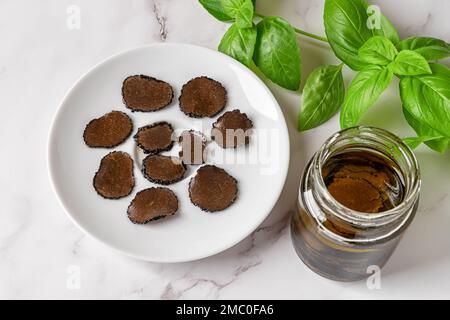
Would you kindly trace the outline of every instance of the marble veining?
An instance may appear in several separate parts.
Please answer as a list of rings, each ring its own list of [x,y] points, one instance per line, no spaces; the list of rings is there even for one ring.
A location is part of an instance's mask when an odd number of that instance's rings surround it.
[[[165,41],[167,37],[166,20],[166,16],[164,16],[161,12],[161,5],[159,1],[155,0],[153,2],[153,12],[158,23],[160,27],[160,37],[161,41]]]

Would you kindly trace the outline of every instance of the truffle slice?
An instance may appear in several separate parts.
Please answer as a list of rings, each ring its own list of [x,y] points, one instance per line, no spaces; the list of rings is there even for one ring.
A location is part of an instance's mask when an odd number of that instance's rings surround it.
[[[196,176],[191,179],[189,185],[189,195],[193,204],[199,207],[204,211],[211,212],[220,211],[225,209],[231,205],[235,200],[238,192],[237,181],[223,169],[217,167],[212,165],[205,165],[198,169]]]
[[[148,155],[143,161],[142,171],[145,178],[152,182],[160,184],[165,185],[171,184],[181,180],[185,173],[186,169],[185,165],[180,158],[168,156],[158,155]]]
[[[133,160],[127,153],[116,151],[110,153],[102,158],[99,169],[98,170],[94,177],[93,183],[94,187],[98,194],[107,199],[117,199],[128,196],[134,188],[135,182],[133,171]]]
[[[173,90],[170,84],[160,80],[144,75],[135,75],[129,77],[124,80],[122,88],[122,94],[124,102],[127,108],[131,109],[133,111],[138,111],[147,112],[156,111],[167,106],[172,102],[173,96]]]
[[[139,128],[137,133],[135,134],[134,138],[138,146],[144,150],[144,153],[155,154],[160,152],[169,150],[172,148],[173,144],[172,138],[173,130],[172,126],[166,122],[159,122],[143,127]]]
[[[384,172],[367,165],[346,164],[332,174],[333,180],[327,184],[328,191],[340,203],[349,208],[357,211],[369,213],[377,213],[383,208],[384,202],[383,196],[386,192],[386,186],[390,186],[389,176]]]
[[[87,146],[94,148],[112,148],[124,142],[130,135],[133,129],[132,121],[128,115],[122,112],[116,111],[112,111],[99,118],[93,119],[87,124],[83,134],[83,138]]]
[[[136,224],[145,224],[151,221],[162,219],[175,214],[178,209],[178,200],[174,192],[167,188],[159,187],[157,188],[149,188],[138,192],[128,207],[127,212],[129,220]]]
[[[369,182],[365,180],[351,177],[344,178],[335,178],[333,182],[328,186],[328,190],[335,199],[348,208],[362,212],[371,213],[377,213],[383,206],[383,201],[377,189]]]
[[[193,130],[185,131],[179,136],[178,141],[181,147],[179,154],[184,163],[193,165],[204,164],[206,156],[204,152],[206,148],[206,137],[200,132]]]
[[[232,110],[234,111],[229,111],[220,116],[217,121],[213,123],[213,127],[211,133],[211,137],[217,144],[223,148],[235,148],[239,146],[245,145],[249,143],[249,136],[251,133],[250,129],[254,126],[252,122],[245,113],[241,113],[240,110]]]
[[[226,104],[227,98],[227,93],[222,84],[214,80],[203,76],[195,78],[183,85],[180,98],[179,97],[180,109],[187,115],[196,118],[209,117],[213,117],[223,110]]]

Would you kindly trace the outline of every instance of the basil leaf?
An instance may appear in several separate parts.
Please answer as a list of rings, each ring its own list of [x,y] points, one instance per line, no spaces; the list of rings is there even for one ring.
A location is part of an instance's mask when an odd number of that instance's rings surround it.
[[[365,62],[369,64],[383,65],[387,65],[393,61],[398,53],[397,49],[392,42],[388,39],[384,37],[380,36],[374,36],[365,42],[365,44],[359,49],[358,53],[361,61]]]
[[[367,64],[360,59],[358,55],[359,48],[370,38],[377,35],[386,37],[395,44],[399,41],[398,33],[386,17],[380,13],[375,13],[369,17],[368,12],[369,7],[366,1],[362,0],[326,0],[325,3],[324,15],[325,31],[330,44],[336,56],[354,70],[362,70]],[[374,28],[368,29],[369,21],[379,16],[379,20],[374,24]]]
[[[238,12],[236,16],[236,23],[239,27],[244,28],[249,28],[253,26],[253,22],[254,8],[253,2],[250,0],[245,0],[242,7],[241,8]]]
[[[238,27],[243,28],[248,28],[252,27],[253,23],[253,17],[254,11],[253,2],[250,0],[221,0],[222,6],[226,14],[234,18]]]
[[[413,150],[417,148],[420,144],[434,141],[435,140],[440,139],[440,137],[428,136],[420,136],[416,137],[408,137],[403,139],[404,142]]]
[[[298,117],[298,130],[303,131],[311,129],[329,120],[340,108],[344,100],[345,93],[344,82],[342,72],[342,65],[338,66],[329,65],[319,67],[312,72],[308,78],[305,86],[303,90],[302,105]]]
[[[290,24],[280,17],[266,17],[259,22],[257,26],[257,39],[253,58],[256,65],[262,72],[266,76],[275,83],[289,90],[296,90],[300,87],[301,73],[301,57],[296,35],[294,30]]]
[[[444,59],[450,56],[450,44],[442,40],[434,38],[428,37],[412,37],[407,39],[406,39],[397,44],[397,48],[400,50],[411,50],[416,52],[423,56],[427,61],[433,60],[437,60]]]
[[[450,137],[450,69],[442,65],[436,64],[430,64],[433,74],[413,77],[405,77],[400,82],[400,93],[402,102],[405,109],[416,119],[437,131],[442,135],[446,137]]]
[[[421,122],[416,119],[403,107],[403,112],[406,120],[411,127],[412,127],[419,137],[433,137],[436,139],[426,139],[419,143],[424,143],[432,149],[436,151],[441,153],[445,152],[448,148],[450,143],[450,138],[445,137],[435,130],[424,123]]]
[[[340,119],[341,127],[345,128],[353,126],[357,124],[364,113],[375,103],[386,88],[388,87],[392,80],[394,74],[388,68],[379,66],[368,66],[358,73],[351,83],[344,101]]]
[[[251,64],[255,45],[256,41],[257,33],[256,27],[241,29],[236,24],[232,24],[223,37],[219,45],[218,50],[234,58],[244,64],[248,66]]]
[[[233,20],[233,18],[226,14],[222,6],[221,0],[199,0],[200,4],[213,16],[217,19],[225,22]]]
[[[432,72],[428,63],[420,54],[410,50],[404,50],[399,53],[395,59],[391,66],[392,70],[396,75],[405,76],[410,76],[426,74],[431,74]]]

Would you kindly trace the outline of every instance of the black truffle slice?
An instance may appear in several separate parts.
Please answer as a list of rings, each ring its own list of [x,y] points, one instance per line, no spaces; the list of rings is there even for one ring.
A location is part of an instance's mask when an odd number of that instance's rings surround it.
[[[182,159],[184,163],[194,165],[203,164],[206,159],[205,151],[206,147],[206,137],[200,132],[193,130],[183,131],[179,137],[178,141],[181,147],[181,151],[179,153],[180,158]]]
[[[212,165],[205,165],[198,169],[196,176],[191,179],[189,185],[189,195],[192,203],[200,208],[204,211],[211,212],[220,211],[225,209],[231,205],[236,199],[238,190],[237,181],[223,169]]]
[[[173,90],[170,84],[160,80],[144,75],[135,75],[129,77],[124,80],[122,88],[122,95],[126,107],[134,111],[150,112],[159,110],[167,106],[172,102],[173,96]]]
[[[116,111],[112,111],[100,117],[92,120],[87,124],[83,134],[83,138],[87,146],[94,148],[112,148],[124,142],[130,135],[133,129],[132,121],[128,115],[122,112]]]
[[[133,160],[127,153],[116,151],[110,153],[102,158],[99,169],[98,170],[94,177],[93,183],[94,187],[98,194],[107,199],[119,199],[128,196],[134,188],[135,182],[133,171]]]
[[[178,209],[178,200],[174,192],[167,188],[158,187],[156,188],[149,188],[138,192],[128,207],[127,212],[129,220],[136,224],[145,224],[151,221],[162,219],[175,214]]]
[[[195,78],[183,85],[180,98],[179,97],[180,108],[184,113],[191,117],[197,118],[206,117],[213,117],[223,110],[226,104],[227,98],[227,92],[220,82],[203,76]]]
[[[211,133],[211,137],[217,144],[223,148],[235,148],[239,146],[245,145],[249,143],[249,137],[251,133],[250,129],[254,126],[252,122],[245,113],[241,113],[240,110],[232,110],[234,111],[229,111],[220,116],[217,121],[213,123],[213,127]]]
[[[145,178],[152,182],[164,185],[172,184],[182,179],[186,171],[185,165],[181,159],[177,157],[166,156],[160,155],[148,155],[143,161],[142,171]]]
[[[135,134],[134,138],[138,146],[144,150],[144,153],[155,154],[160,152],[169,150],[172,148],[173,144],[172,138],[173,130],[172,126],[166,122],[159,122],[143,127],[139,128],[137,133]]]

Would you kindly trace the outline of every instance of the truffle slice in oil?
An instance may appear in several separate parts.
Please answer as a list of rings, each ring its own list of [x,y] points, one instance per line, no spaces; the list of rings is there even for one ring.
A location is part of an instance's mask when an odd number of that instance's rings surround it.
[[[112,111],[99,118],[94,119],[89,122],[84,130],[83,137],[85,142],[89,147],[96,148],[112,148],[124,142],[130,135],[133,129],[132,121],[128,115],[122,112],[116,111]]]
[[[171,184],[181,180],[186,172],[186,168],[185,165],[181,159],[177,157],[158,155],[149,155],[143,160],[143,164],[142,169],[144,175],[149,181],[160,184],[165,185]]]
[[[226,104],[227,98],[227,92],[221,83],[207,77],[197,77],[186,83],[182,88],[180,99],[179,97],[180,109],[187,115],[196,118],[209,117],[213,117],[222,111]]]
[[[197,165],[205,163],[206,154],[205,156],[206,142],[206,137],[200,132],[193,130],[185,131],[179,136],[178,141],[181,147],[179,154],[184,163],[192,165]]]
[[[135,197],[131,202],[127,210],[128,217],[134,224],[146,224],[146,223],[168,217],[174,215],[178,209],[178,200],[174,192],[167,188],[160,187],[156,188],[148,188],[137,193]]]
[[[144,150],[144,153],[155,154],[160,152],[169,150],[172,148],[173,144],[172,138],[173,130],[172,126],[166,122],[159,122],[143,127],[139,128],[134,138],[138,146]]]
[[[235,148],[239,146],[245,145],[249,143],[251,131],[253,124],[251,120],[247,116],[245,113],[242,113],[238,110],[233,110],[225,113],[221,116],[218,119],[213,125],[211,136],[216,143],[223,148]]]
[[[127,153],[115,151],[110,153],[102,158],[99,169],[95,175],[93,182],[94,187],[98,194],[107,199],[117,199],[125,197],[129,195],[133,189],[135,184],[135,181],[133,173],[133,160]]]
[[[238,189],[236,180],[223,169],[212,165],[205,165],[198,169],[196,176],[191,179],[189,185],[189,195],[193,204],[208,212],[212,212],[224,210],[234,202],[237,196]]]
[[[147,112],[156,111],[169,105],[173,98],[173,90],[170,84],[160,80],[144,75],[135,75],[129,77],[124,80],[122,88],[122,94],[124,102],[127,108],[131,109],[133,111],[138,111]]]

